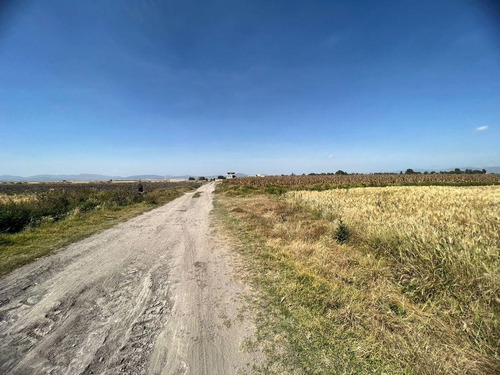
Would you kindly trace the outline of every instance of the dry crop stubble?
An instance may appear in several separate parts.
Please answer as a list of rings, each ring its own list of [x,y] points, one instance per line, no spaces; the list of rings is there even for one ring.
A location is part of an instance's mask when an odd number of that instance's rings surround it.
[[[222,183],[223,188],[240,187],[252,187],[257,188],[262,187],[298,190],[302,189],[322,190],[326,190],[338,187],[364,187],[371,186],[375,187],[386,186],[413,185],[463,185],[467,186],[476,185],[496,185],[500,184],[500,174],[441,174],[362,174],[340,175],[304,175],[253,177],[230,179],[226,180]]]

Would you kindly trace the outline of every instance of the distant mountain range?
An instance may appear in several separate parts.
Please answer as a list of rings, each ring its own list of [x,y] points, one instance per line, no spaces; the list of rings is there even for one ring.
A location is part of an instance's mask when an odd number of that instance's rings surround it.
[[[168,175],[164,176],[160,175],[145,175],[121,176],[114,176],[95,174],[79,174],[77,175],[38,175],[25,177],[10,175],[0,175],[0,182],[59,182],[64,180],[69,181],[107,181],[112,180],[119,181],[142,180],[158,180],[162,181],[175,180],[187,180],[190,176],[197,178],[197,175],[188,175],[176,176]],[[245,177],[248,175],[237,173],[237,177]],[[208,178],[218,177],[216,176],[204,176]]]
[[[64,180],[69,181],[107,181],[111,180],[118,181],[134,181],[141,180],[145,181],[150,180],[160,181],[177,180],[187,180],[190,176],[197,178],[197,175],[184,175],[180,176],[166,175],[145,175],[121,176],[114,176],[95,174],[79,174],[77,175],[38,175],[25,177],[9,175],[0,175],[0,182],[59,182]],[[500,167],[486,167],[487,173],[500,173]],[[468,167],[464,168],[459,168],[463,171],[466,169],[477,170],[481,170],[484,168],[478,167]],[[413,169],[417,172],[432,171],[432,169]],[[443,171],[450,171],[455,169],[453,168],[449,169],[435,169],[436,172]],[[237,173],[236,176],[240,178],[249,176],[242,173]],[[205,175],[206,178],[212,178],[217,177],[217,175]],[[398,171],[392,173],[400,173]]]

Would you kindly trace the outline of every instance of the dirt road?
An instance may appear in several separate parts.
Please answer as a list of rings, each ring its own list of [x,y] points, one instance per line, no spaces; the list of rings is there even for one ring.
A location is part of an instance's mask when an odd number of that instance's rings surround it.
[[[234,280],[232,266],[233,256],[210,231],[209,214],[212,208],[213,183],[198,188],[199,198],[190,193],[170,203],[68,247],[62,251],[21,268],[0,279],[0,373],[17,374],[232,374],[249,372],[255,356],[241,350],[243,341],[252,336],[252,324],[242,315],[245,286]]]

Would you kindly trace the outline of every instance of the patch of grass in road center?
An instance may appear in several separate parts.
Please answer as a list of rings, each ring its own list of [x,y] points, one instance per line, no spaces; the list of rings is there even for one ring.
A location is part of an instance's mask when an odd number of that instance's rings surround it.
[[[199,198],[201,196],[201,192],[196,192],[193,196],[192,198]]]
[[[154,199],[149,199],[142,202],[123,206],[110,206],[86,212],[76,211],[63,220],[59,221],[43,221],[39,226],[28,228],[21,232],[10,234],[4,233],[0,235],[0,275],[5,274],[40,257],[47,255],[56,250],[94,234],[100,232],[126,220],[169,202],[198,186],[187,186],[171,189],[154,191]]]

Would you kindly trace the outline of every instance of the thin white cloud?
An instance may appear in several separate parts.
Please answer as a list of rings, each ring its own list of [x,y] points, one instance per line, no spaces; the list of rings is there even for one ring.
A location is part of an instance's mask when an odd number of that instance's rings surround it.
[[[488,126],[480,126],[476,128],[476,131],[484,131],[488,129]]]
[[[333,154],[329,154],[327,157],[329,159],[331,159],[335,156]]]

